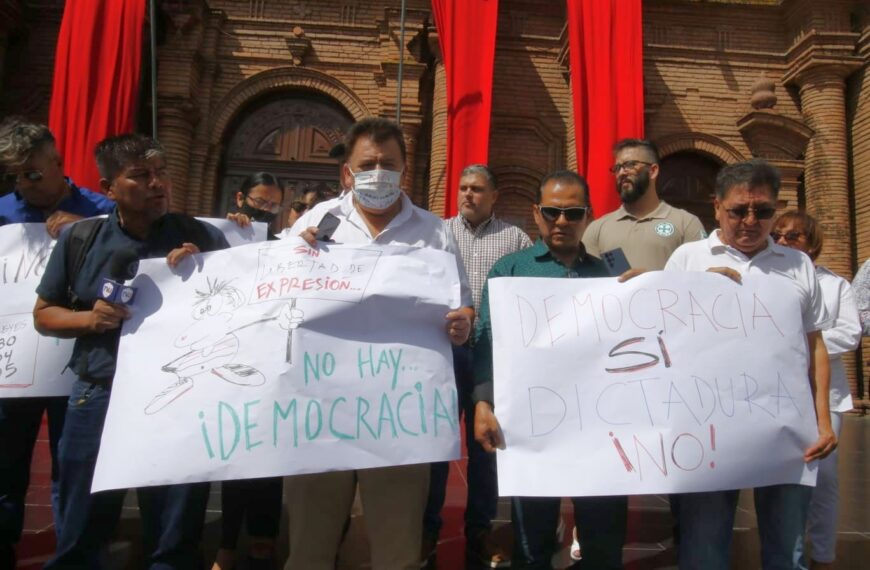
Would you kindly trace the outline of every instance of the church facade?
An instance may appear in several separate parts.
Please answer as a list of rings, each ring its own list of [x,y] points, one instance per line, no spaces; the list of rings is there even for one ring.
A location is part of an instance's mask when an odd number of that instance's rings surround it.
[[[372,115],[400,117],[409,152],[403,185],[416,204],[443,213],[445,195],[446,117],[445,74],[429,0],[408,0],[402,44],[400,0],[159,0],[156,111],[159,138],[167,148],[175,187],[172,208],[198,215],[222,215],[244,176],[259,170],[270,171],[295,192],[311,186],[337,187],[338,169],[329,151],[352,121]],[[827,240],[821,263],[849,279],[870,252],[870,9],[863,0],[645,0],[643,14],[646,136],[658,144],[663,156],[660,192],[667,201],[698,214],[709,231],[715,227],[711,207],[714,177],[721,166],[754,157],[766,158],[783,172],[782,208],[803,207],[822,221]],[[575,167],[565,3],[561,0],[500,0],[496,48],[489,160],[501,183],[497,214],[534,233],[531,209],[539,179],[554,169]],[[17,113],[46,122],[56,38],[63,9],[62,0],[9,0],[0,5],[0,114]],[[864,407],[870,406],[866,381],[870,372],[851,361],[852,391]],[[152,113],[147,91],[142,91],[141,116]]]

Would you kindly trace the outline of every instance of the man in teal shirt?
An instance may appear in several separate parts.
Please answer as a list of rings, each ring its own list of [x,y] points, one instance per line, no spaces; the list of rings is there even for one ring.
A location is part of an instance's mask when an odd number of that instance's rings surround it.
[[[538,203],[533,208],[533,214],[541,236],[533,247],[502,257],[493,267],[487,278],[508,276],[568,278],[609,277],[606,266],[600,259],[586,254],[581,238],[591,215],[588,185],[582,177],[571,171],[557,171],[545,177],[538,192]],[[585,567],[595,568],[621,568],[627,516],[627,497],[573,497],[575,522],[581,539]],[[556,532],[560,509],[561,497],[513,497],[512,504],[514,537],[513,568],[549,569],[551,558],[556,549]],[[504,445],[493,407],[492,337],[487,284],[483,289],[474,347],[475,381],[473,396],[475,403],[475,437],[489,453]],[[631,276],[627,273],[620,277],[621,281]]]

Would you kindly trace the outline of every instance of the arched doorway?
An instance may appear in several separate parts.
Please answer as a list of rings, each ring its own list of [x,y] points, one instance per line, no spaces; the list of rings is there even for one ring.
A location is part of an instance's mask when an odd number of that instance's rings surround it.
[[[328,156],[330,149],[342,140],[345,132],[353,122],[353,118],[340,104],[325,96],[310,92],[295,91],[276,94],[254,103],[240,114],[227,131],[219,185],[220,195],[216,215],[223,216],[232,208],[233,198],[244,179],[256,171],[267,171],[276,176],[284,189],[284,208],[279,216],[278,230],[286,223],[287,207],[297,193],[314,186],[337,194],[340,190],[338,166],[335,159]]]
[[[657,187],[660,197],[672,206],[687,210],[698,217],[708,232],[717,227],[712,204],[715,190],[715,179],[722,165],[718,162],[701,154],[689,151],[680,151],[662,158]]]

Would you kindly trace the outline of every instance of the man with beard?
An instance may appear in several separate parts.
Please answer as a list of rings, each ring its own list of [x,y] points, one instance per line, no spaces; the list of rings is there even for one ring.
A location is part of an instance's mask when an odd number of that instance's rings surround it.
[[[616,177],[617,189],[623,205],[618,209],[590,223],[583,236],[583,242],[589,254],[599,257],[605,252],[621,247],[631,267],[649,270],[661,270],[674,250],[682,244],[704,238],[706,234],[700,220],[694,215],[684,210],[673,207],[660,199],[656,190],[656,182],[660,170],[658,150],[650,141],[639,139],[623,139],[614,146],[615,165],[610,169]]]

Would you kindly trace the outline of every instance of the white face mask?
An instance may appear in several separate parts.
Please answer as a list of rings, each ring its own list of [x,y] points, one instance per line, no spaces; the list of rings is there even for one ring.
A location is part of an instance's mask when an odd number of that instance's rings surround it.
[[[356,199],[361,206],[375,210],[383,210],[389,208],[399,197],[402,190],[400,185],[402,172],[388,170],[377,169],[355,173],[351,170],[354,181],[353,191]]]

